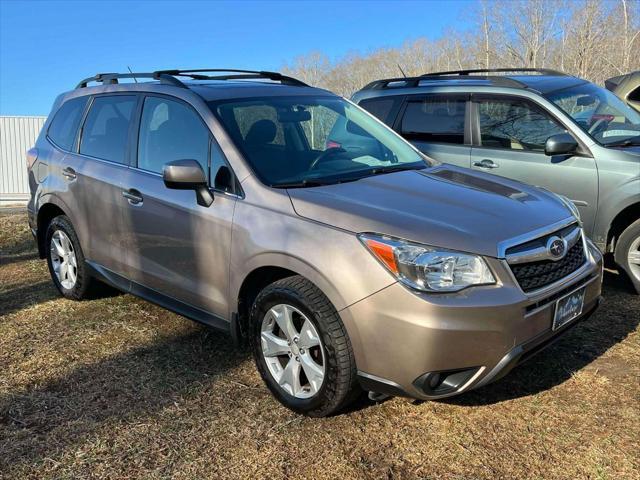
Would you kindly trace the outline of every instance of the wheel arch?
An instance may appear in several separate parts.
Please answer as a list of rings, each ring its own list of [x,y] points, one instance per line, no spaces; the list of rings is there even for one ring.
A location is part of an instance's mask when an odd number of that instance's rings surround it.
[[[47,228],[50,222],[56,217],[62,215],[66,215],[66,213],[61,206],[53,202],[47,202],[40,206],[37,215],[36,231],[37,233],[36,237],[39,257],[41,258],[45,258],[46,252],[46,247],[45,245]]]
[[[249,311],[258,293],[268,285],[283,278],[299,275],[305,278],[316,286],[329,300],[338,311],[345,306],[343,298],[323,274],[303,260],[281,253],[265,253],[256,257],[247,264],[242,275],[232,273],[231,292],[232,303],[235,307],[231,315],[232,321],[232,332],[235,328],[240,337],[244,337],[247,325]]]
[[[617,240],[624,230],[635,221],[640,218],[640,202],[635,202],[622,209],[614,218],[610,224],[607,235],[607,251],[614,251]]]

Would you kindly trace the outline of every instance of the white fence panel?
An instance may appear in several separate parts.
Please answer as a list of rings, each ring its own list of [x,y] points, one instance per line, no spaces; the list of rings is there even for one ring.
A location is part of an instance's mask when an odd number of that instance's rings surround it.
[[[26,153],[34,144],[47,117],[0,116],[0,204],[17,203],[22,203],[28,199],[28,180],[26,168]]]

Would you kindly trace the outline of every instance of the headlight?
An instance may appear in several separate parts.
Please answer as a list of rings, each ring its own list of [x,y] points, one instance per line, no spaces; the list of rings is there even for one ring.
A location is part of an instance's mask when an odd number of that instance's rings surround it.
[[[403,283],[415,289],[433,292],[451,292],[458,291],[473,285],[496,284],[495,278],[482,257],[474,255],[435,248],[375,234],[360,234],[359,238],[372,254],[393,274]]]

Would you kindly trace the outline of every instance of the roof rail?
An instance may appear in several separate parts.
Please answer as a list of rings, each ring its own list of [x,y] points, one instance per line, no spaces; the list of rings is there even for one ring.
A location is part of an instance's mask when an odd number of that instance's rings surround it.
[[[127,78],[151,78],[155,80],[158,80],[163,83],[180,87],[187,88],[185,84],[171,75],[167,75],[159,72],[154,72],[150,73],[127,73],[123,74],[117,73],[99,73],[92,77],[88,77],[77,84],[76,89],[87,87],[89,82],[95,82],[104,84],[119,84],[118,79]]]
[[[568,74],[556,70],[537,68],[498,68],[494,69],[476,69],[458,70],[438,72],[423,74],[422,77],[457,75],[465,76],[478,73],[502,73],[515,72],[538,73],[543,75],[564,76],[569,76]]]
[[[361,90],[381,89],[398,87],[399,88],[412,88],[419,87],[422,82],[432,80],[437,81],[439,80],[459,78],[490,81],[495,86],[499,86],[521,88],[530,88],[525,83],[510,77],[503,75],[490,75],[494,73],[521,72],[538,73],[543,75],[564,76],[570,76],[566,74],[558,71],[547,69],[519,68],[501,68],[499,69],[478,69],[460,70],[429,73],[414,77],[400,77],[378,80],[372,82],[364,86]],[[473,74],[486,74],[484,75],[471,75]]]
[[[163,74],[175,76],[182,76],[191,78],[195,80],[221,80],[244,79],[255,79],[264,78],[275,81],[279,81],[283,84],[294,86],[308,86],[307,84],[295,78],[287,76],[277,72],[230,69],[183,69],[181,70],[162,70],[153,72],[157,74]],[[200,75],[203,73],[227,73],[227,75]]]
[[[181,70],[175,69],[173,70],[160,70],[148,73],[99,73],[92,77],[87,78],[78,83],[75,89],[87,87],[90,82],[95,82],[104,84],[119,84],[118,79],[129,78],[149,78],[160,81],[162,83],[180,87],[187,88],[187,86],[176,77],[186,77],[195,80],[221,80],[244,79],[256,79],[263,78],[281,82],[282,84],[294,86],[308,86],[307,84],[297,79],[281,74],[277,72],[230,69],[199,69]],[[203,75],[203,73],[226,73],[226,75]]]

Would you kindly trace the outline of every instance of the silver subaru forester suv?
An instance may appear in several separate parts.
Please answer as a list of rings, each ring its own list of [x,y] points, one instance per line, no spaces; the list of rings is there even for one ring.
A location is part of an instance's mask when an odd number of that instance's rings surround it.
[[[325,416],[341,409],[362,390],[425,399],[452,396],[489,383],[541,349],[596,309],[601,295],[602,256],[585,236],[571,203],[555,194],[481,172],[441,164],[428,158],[371,115],[343,98],[274,72],[202,70],[167,70],[150,73],[103,74],[83,80],[76,89],[59,96],[34,148],[28,152],[30,189],[29,220],[41,256],[47,260],[53,281],[64,297],[80,300],[101,281],[230,334],[235,341],[251,343],[258,370],[272,394],[288,408],[313,416]],[[328,136],[340,124],[339,144]]]

